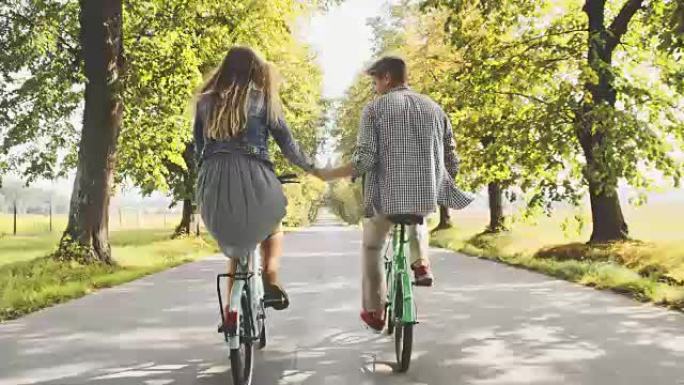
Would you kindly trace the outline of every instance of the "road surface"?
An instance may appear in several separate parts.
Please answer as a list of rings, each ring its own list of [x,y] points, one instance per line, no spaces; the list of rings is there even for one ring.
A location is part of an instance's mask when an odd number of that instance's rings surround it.
[[[510,267],[439,250],[432,251],[436,282],[434,289],[417,289],[418,314],[421,322],[415,329],[414,359],[408,374],[392,373],[393,344],[389,337],[372,333],[362,327],[359,320],[359,232],[357,228],[339,226],[328,216],[315,226],[287,236],[282,276],[291,297],[291,308],[282,312],[269,311],[269,346],[258,354],[254,384],[353,385],[388,384],[472,385],[517,384],[607,384],[662,385],[684,384],[684,315],[636,302],[618,295],[598,291]],[[231,384],[227,347],[214,329],[219,316],[214,283],[216,273],[224,269],[225,260],[217,255],[38,312],[12,322],[0,324],[0,385],[43,384],[163,385],[168,384]]]

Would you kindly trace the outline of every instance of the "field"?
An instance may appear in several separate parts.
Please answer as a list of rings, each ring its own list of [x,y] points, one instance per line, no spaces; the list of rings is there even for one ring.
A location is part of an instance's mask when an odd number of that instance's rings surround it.
[[[528,221],[519,218],[515,218],[510,230],[501,240],[500,246],[502,250],[510,253],[523,252],[535,252],[541,248],[553,245],[588,241],[591,231],[591,220],[589,211],[585,209],[580,211],[559,210],[550,217],[538,216]],[[675,206],[661,205],[652,205],[641,207],[626,207],[625,214],[632,238],[665,246],[671,246],[676,249],[684,246],[684,224],[680,218],[684,218],[684,204]],[[481,232],[486,226],[488,222],[488,212],[480,210],[466,210],[452,212],[452,221],[458,229],[459,238],[464,240],[469,239]],[[577,222],[572,218],[576,215],[580,215],[584,221],[584,227],[578,232]],[[568,222],[569,230],[563,231],[563,222]],[[679,250],[684,253],[684,249]]]
[[[535,270],[588,285],[628,293],[641,300],[648,300],[677,308],[684,309],[684,233],[680,218],[684,218],[684,205],[653,204],[645,207],[627,207],[625,212],[633,241],[600,247],[591,247],[586,245],[592,227],[588,212],[559,211],[551,217],[540,217],[532,221],[514,220],[510,231],[497,235],[480,234],[487,223],[487,212],[468,210],[453,213],[454,228],[435,234],[432,239],[433,244],[469,254]],[[576,214],[584,219],[585,226],[579,226],[577,221],[571,220]]]
[[[110,220],[109,224],[110,230],[137,229],[151,229],[172,228],[180,222],[180,213],[155,214],[145,213],[140,213],[134,210],[126,210],[124,211],[113,211],[110,215]],[[17,235],[29,235],[50,233],[50,217],[47,215],[31,214],[18,214],[17,221]],[[13,234],[13,215],[9,213],[0,213],[0,237]],[[53,222],[52,226],[53,232],[59,233],[66,227],[67,221],[67,214],[53,215]]]

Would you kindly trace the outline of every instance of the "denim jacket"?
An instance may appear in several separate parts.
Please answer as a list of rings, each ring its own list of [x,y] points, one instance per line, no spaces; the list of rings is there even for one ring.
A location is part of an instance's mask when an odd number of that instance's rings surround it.
[[[223,140],[210,139],[205,136],[205,128],[211,105],[213,101],[208,96],[201,97],[197,104],[194,126],[195,153],[198,163],[218,153],[238,153],[253,156],[271,165],[268,147],[268,141],[269,135],[273,137],[286,158],[292,163],[306,171],[311,171],[314,167],[313,161],[302,151],[299,145],[292,135],[291,131],[283,118],[279,118],[275,124],[268,123],[265,101],[262,91],[251,87],[248,102],[248,115],[245,129],[235,137]]]

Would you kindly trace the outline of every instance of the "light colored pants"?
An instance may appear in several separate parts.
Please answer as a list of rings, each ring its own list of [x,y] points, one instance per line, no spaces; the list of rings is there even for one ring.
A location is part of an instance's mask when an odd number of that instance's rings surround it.
[[[389,233],[393,225],[385,216],[377,215],[363,220],[362,265],[362,308],[367,311],[384,311],[386,295],[385,268],[383,254]],[[410,264],[420,261],[426,265],[430,264],[427,256],[429,242],[427,225],[425,223],[407,227],[409,246],[408,251]],[[389,250],[390,256],[393,250]]]

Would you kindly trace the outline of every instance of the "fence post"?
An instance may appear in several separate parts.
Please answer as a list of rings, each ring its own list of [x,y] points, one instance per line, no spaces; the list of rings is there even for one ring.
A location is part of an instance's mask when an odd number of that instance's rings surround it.
[[[15,198],[14,202],[13,213],[13,235],[17,236],[17,203]]]
[[[52,233],[53,231],[53,214],[52,201],[50,201],[49,214],[49,232]]]

